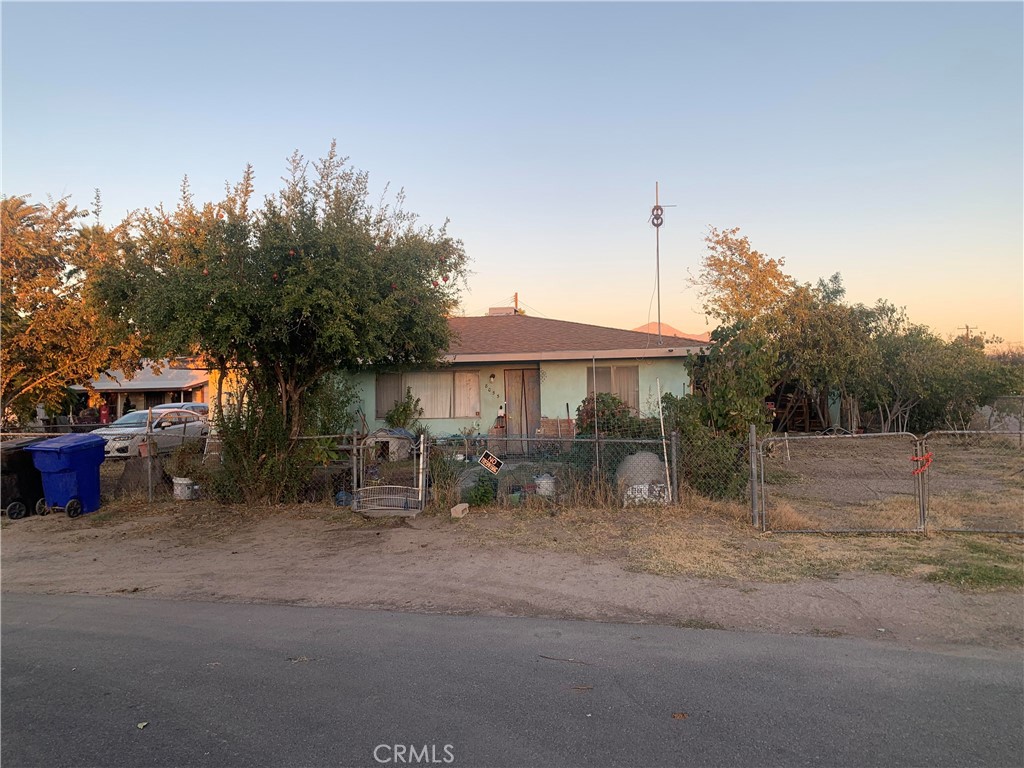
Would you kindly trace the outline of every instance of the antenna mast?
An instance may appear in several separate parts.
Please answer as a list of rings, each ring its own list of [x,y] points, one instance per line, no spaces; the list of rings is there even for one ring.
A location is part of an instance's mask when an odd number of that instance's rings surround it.
[[[663,223],[663,208],[659,203],[659,185],[656,181],[655,192],[655,204],[652,208],[651,213],[651,223],[655,227],[656,235],[656,282],[657,304],[658,344],[660,347],[663,343],[662,335],[661,312],[660,289],[660,228]]]

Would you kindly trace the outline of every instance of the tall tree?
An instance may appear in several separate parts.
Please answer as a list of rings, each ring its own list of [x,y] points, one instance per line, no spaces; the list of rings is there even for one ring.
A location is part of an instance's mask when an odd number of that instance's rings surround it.
[[[5,421],[12,416],[26,415],[40,402],[52,411],[60,407],[71,384],[87,384],[96,374],[110,367],[134,368],[138,350],[138,340],[123,327],[100,313],[93,291],[92,270],[114,249],[112,234],[98,224],[83,227],[81,220],[89,214],[72,205],[66,198],[49,205],[31,203],[25,195],[0,199],[0,319],[3,341],[0,347],[0,400]]]
[[[872,342],[876,351],[877,368],[870,379],[866,404],[877,409],[883,432],[909,430],[914,410],[933,393],[936,381],[943,375],[945,343],[925,327],[910,321],[905,311],[884,300],[879,300],[872,311]]]
[[[711,227],[705,238],[707,249],[699,274],[693,281],[700,291],[705,313],[727,324],[739,321],[748,323],[777,309],[794,287],[794,280],[783,272],[784,259],[774,259],[752,248],[747,236],[741,236],[739,228],[721,230]]]
[[[459,283],[464,281],[466,258],[461,242],[449,236],[446,229],[419,226],[416,216],[405,211],[401,192],[392,203],[370,204],[367,174],[349,167],[333,145],[326,157],[310,165],[297,151],[290,159],[284,186],[256,211],[250,206],[255,182],[251,166],[237,185],[227,190],[223,201],[196,206],[185,183],[179,204],[172,213],[159,209],[139,212],[124,226],[119,265],[104,272],[103,291],[113,316],[130,321],[148,335],[153,355],[203,353],[219,366],[241,368],[254,392],[274,398],[289,438],[303,433],[305,396],[332,371],[435,363],[448,345],[449,331],[446,317],[457,305]]]
[[[810,399],[821,423],[831,427],[833,421],[826,405],[831,397],[838,396],[840,400],[840,425],[852,431],[859,427],[859,399],[864,394],[868,372],[877,369],[875,362],[876,351],[871,342],[870,327],[870,313],[862,306],[851,307],[842,302],[845,292],[840,274],[836,273],[827,280],[819,280],[816,286],[804,285],[795,288],[771,319],[777,329],[780,352],[780,379],[796,384]]]

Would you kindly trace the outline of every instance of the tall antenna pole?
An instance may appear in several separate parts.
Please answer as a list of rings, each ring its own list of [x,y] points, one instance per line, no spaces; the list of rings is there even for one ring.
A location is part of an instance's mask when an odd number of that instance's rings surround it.
[[[655,204],[652,209],[651,216],[651,222],[655,228],[656,232],[656,282],[657,304],[658,342],[659,346],[663,345],[661,317],[660,290],[660,228],[663,222],[663,209],[659,202],[659,185],[656,181],[655,198]]]

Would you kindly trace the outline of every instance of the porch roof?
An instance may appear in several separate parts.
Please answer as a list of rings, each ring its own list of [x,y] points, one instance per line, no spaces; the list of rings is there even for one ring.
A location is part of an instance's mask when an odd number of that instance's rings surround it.
[[[185,368],[170,368],[165,363],[157,374],[150,366],[134,373],[133,378],[128,379],[123,371],[119,370],[104,372],[92,380],[92,385],[95,390],[101,392],[177,391],[191,390],[207,384],[210,378],[210,371]],[[71,389],[83,392],[87,387],[75,384]]]

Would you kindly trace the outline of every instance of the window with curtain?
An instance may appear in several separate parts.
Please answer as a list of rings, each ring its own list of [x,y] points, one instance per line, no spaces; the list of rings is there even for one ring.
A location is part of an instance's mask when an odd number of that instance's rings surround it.
[[[607,393],[616,395],[633,410],[639,413],[639,365],[630,366],[605,366],[587,366],[587,385],[588,395],[592,395],[595,391],[595,372],[596,374],[596,391],[600,393]]]
[[[411,391],[413,398],[419,398],[424,419],[439,418],[477,418],[480,414],[480,393],[478,372],[435,371],[431,372],[413,372],[397,374],[378,374],[376,378],[376,417],[382,420],[395,404],[403,400],[407,388]]]

